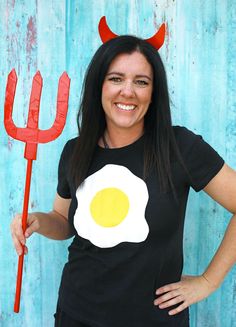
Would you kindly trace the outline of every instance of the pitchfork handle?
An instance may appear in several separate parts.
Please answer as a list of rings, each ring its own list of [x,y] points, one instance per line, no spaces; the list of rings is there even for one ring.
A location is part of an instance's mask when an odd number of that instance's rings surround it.
[[[22,226],[24,235],[27,227],[28,208],[30,191],[30,187],[32,168],[32,159],[28,159],[27,164],[26,178],[25,187],[24,200],[23,207],[22,222]],[[19,256],[18,261],[18,269],[17,276],[16,291],[15,295],[14,312],[18,313],[19,312],[20,304],[21,288],[22,284],[22,275],[23,271],[24,255],[25,247],[23,244],[22,249],[22,254]]]

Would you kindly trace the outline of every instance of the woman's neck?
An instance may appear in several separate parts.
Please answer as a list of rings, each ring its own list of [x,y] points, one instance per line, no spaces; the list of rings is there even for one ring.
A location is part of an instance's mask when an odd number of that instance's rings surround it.
[[[123,130],[111,128],[113,129],[111,129],[107,128],[104,132],[104,133],[102,141],[104,147],[109,148],[118,148],[126,146],[133,143],[143,135],[143,129],[132,130],[132,132],[129,130],[121,129]]]

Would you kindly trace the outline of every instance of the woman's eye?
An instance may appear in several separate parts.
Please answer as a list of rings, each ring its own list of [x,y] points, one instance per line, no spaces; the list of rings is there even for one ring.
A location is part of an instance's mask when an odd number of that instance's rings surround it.
[[[148,85],[148,82],[144,80],[136,80],[136,82],[135,82],[137,85],[144,86]]]
[[[117,83],[121,82],[121,78],[119,77],[110,77],[109,80],[110,81]]]

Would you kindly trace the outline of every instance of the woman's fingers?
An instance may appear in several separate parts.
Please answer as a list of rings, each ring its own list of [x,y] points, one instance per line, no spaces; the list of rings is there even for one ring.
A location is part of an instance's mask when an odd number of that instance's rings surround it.
[[[184,296],[181,295],[177,296],[173,298],[172,298],[168,301],[164,302],[160,304],[159,303],[159,308],[163,309],[177,304],[183,302],[183,297]]]
[[[17,237],[16,238],[14,234],[12,234],[12,238],[15,249],[18,255],[21,255],[23,250],[22,251],[23,247],[23,243],[18,240]]]
[[[177,290],[179,289],[172,291],[170,291],[159,297],[155,300],[155,304],[160,305],[163,303],[167,303],[168,300],[175,298],[179,296],[180,296],[180,292]]]
[[[181,282],[175,282],[177,283],[172,283],[161,287],[156,290],[156,293],[157,295],[169,292],[170,291],[172,291],[180,288],[181,286]]]
[[[39,223],[37,219],[34,219],[36,218],[32,215],[29,215],[28,220],[28,226],[25,232],[25,237],[28,238],[35,232],[39,229]]]
[[[17,214],[14,218],[11,224],[11,232],[13,237],[17,238],[17,240],[21,242],[23,244],[25,244],[25,237],[23,233],[22,224],[21,214]]]
[[[29,214],[27,220],[27,228],[24,235],[22,225],[22,215],[20,214],[16,214],[11,224],[11,231],[13,243],[15,248],[18,255],[21,255],[23,251],[23,247],[24,249],[24,254],[28,254],[28,248],[25,246],[26,242],[26,238],[29,238],[34,232],[38,230],[39,226],[39,223],[37,219],[34,215]]]
[[[183,276],[180,282],[169,284],[162,287],[156,290],[156,294],[160,296],[154,301],[154,305],[158,305],[160,309],[171,307],[171,306],[181,304],[168,312],[172,315],[176,314],[182,311],[192,304],[201,300],[208,296],[215,289],[201,276]]]
[[[14,218],[11,224],[11,233],[14,246],[18,255],[21,255],[23,250],[22,246],[25,245],[26,240],[24,235],[23,233],[22,226],[21,215],[17,214]]]
[[[182,311],[186,309],[189,305],[185,302],[183,302],[183,303],[174,309],[173,309],[168,312],[170,314],[168,315],[173,315],[177,314]]]

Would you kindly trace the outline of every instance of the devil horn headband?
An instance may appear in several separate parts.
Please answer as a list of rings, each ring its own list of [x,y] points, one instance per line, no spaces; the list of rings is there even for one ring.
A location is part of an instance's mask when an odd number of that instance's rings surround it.
[[[119,35],[117,35],[111,31],[107,24],[105,15],[100,20],[98,27],[99,32],[102,42],[104,43],[110,40],[111,39],[115,38]],[[150,38],[144,40],[149,43],[157,49],[157,50],[160,49],[164,42],[165,36],[165,29],[166,31],[165,23],[163,23],[157,32]]]

